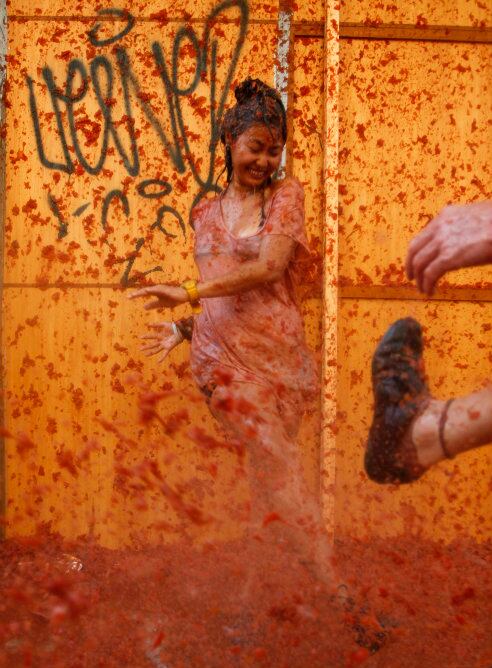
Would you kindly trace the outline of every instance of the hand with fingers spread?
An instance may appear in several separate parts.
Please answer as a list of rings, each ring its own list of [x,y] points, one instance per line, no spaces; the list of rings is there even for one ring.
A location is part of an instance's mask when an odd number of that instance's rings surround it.
[[[151,334],[144,335],[140,338],[150,342],[140,349],[145,352],[146,356],[151,356],[161,353],[157,363],[162,362],[172,350],[182,342],[184,338],[178,328],[171,322],[163,322],[147,325],[156,331]]]
[[[188,295],[185,289],[179,286],[165,285],[148,286],[130,294],[129,298],[132,299],[146,297],[157,297],[154,301],[149,302],[143,307],[147,310],[162,308],[173,308],[188,301]]]
[[[451,205],[444,208],[410,243],[406,263],[406,269],[409,280],[415,279],[419,290],[431,296],[438,280],[449,271],[465,267],[482,265],[492,262],[492,200],[463,205]]]

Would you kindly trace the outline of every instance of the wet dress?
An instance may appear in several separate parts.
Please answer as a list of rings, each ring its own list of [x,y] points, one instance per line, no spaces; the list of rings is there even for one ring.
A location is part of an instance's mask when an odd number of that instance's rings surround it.
[[[313,397],[317,390],[317,375],[313,357],[306,344],[302,319],[295,295],[296,267],[302,253],[309,253],[304,225],[304,192],[299,182],[292,177],[275,185],[275,190],[265,206],[266,219],[262,228],[250,236],[238,238],[229,232],[224,221],[219,197],[201,202],[193,211],[195,237],[194,256],[201,280],[217,279],[239,268],[244,263],[258,258],[262,239],[269,235],[285,235],[297,242],[295,252],[281,279],[275,282],[263,283],[238,294],[202,299],[202,312],[195,318],[191,347],[191,370],[197,385],[209,396],[224,379],[237,388],[247,383],[249,397],[256,390],[267,390],[276,400],[276,406],[280,413],[293,410],[298,413],[306,399]]]

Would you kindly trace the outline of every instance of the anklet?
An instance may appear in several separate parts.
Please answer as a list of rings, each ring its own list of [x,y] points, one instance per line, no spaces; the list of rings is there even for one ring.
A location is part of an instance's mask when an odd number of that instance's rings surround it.
[[[449,459],[453,459],[454,455],[450,453],[444,439],[444,430],[448,413],[449,408],[454,399],[449,399],[445,404],[439,420],[439,426],[438,430],[439,442],[445,457]]]

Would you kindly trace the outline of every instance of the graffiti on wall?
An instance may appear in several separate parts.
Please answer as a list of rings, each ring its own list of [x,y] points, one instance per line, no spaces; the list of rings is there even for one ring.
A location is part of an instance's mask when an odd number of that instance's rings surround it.
[[[67,63],[63,88],[56,84],[53,70],[46,65],[41,72],[44,90],[48,96],[56,124],[56,147],[44,136],[34,78],[26,76],[32,125],[39,159],[43,167],[70,175],[84,173],[97,177],[104,168],[110,148],[116,151],[127,175],[136,179],[143,177],[139,156],[139,132],[134,118],[137,104],[178,174],[190,173],[197,188],[192,207],[208,192],[217,190],[215,168],[215,159],[227,97],[235,74],[248,26],[248,0],[224,0],[213,9],[205,21],[201,40],[191,25],[181,26],[175,34],[172,46],[170,62],[166,62],[162,44],[156,40],[150,45],[152,60],[162,90],[162,104],[166,106],[170,128],[167,133],[152,107],[132,65],[132,56],[120,41],[134,29],[136,20],[129,12],[112,8],[100,10],[99,15],[125,20],[125,27],[110,38],[100,38],[101,25],[97,22],[87,34],[91,45],[96,48],[114,45],[113,57],[98,55],[87,62],[75,57]],[[184,100],[192,95],[205,78],[209,84],[209,101],[210,129],[208,161],[200,170],[193,158],[193,147],[188,136],[183,110]],[[142,198],[155,200],[158,206],[149,233],[158,232],[170,237],[176,237],[168,228],[166,218],[173,217],[182,235],[186,236],[186,226],[180,213],[165,200],[172,192],[172,184],[165,179],[143,179],[137,182],[136,192]],[[102,119],[100,150],[97,160],[91,163],[84,153],[76,118],[78,110],[91,90],[95,96]],[[218,82],[218,61],[219,43],[213,33],[213,25],[226,12],[235,8],[240,12],[239,24],[231,58],[223,81]],[[127,285],[152,272],[163,270],[160,266],[145,270],[138,267],[139,253],[149,235],[136,239],[135,246],[125,257],[121,283]],[[104,194],[100,219],[101,233],[108,231],[112,207],[119,202],[127,219],[131,216],[130,202],[124,190],[117,188]],[[190,45],[194,59],[192,80],[185,86],[179,81],[180,51],[184,45]],[[58,224],[58,240],[69,236],[70,222],[64,217],[59,202],[52,193],[48,193],[48,205]],[[117,83],[120,87],[125,114],[123,124],[113,118]],[[85,202],[75,210],[73,217],[81,216],[91,204]],[[150,74],[146,79],[146,86],[157,84]],[[54,149],[63,158],[56,160],[52,156]]]

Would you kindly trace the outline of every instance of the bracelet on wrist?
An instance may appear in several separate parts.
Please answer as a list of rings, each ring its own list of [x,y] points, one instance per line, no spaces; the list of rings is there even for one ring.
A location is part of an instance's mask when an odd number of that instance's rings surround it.
[[[191,317],[181,319],[176,322],[176,326],[180,333],[183,339],[191,342],[193,333],[194,321],[194,316],[189,316]]]
[[[192,312],[197,314],[201,312],[202,308],[201,310],[196,280],[187,280],[180,285],[186,292],[188,296],[188,300],[190,303],[192,308]]]
[[[173,332],[175,335],[175,336],[179,338],[179,339],[181,343],[184,339],[184,338],[183,334],[177,324],[173,321],[172,322],[172,326]]]

